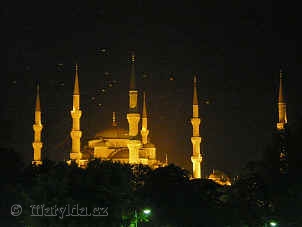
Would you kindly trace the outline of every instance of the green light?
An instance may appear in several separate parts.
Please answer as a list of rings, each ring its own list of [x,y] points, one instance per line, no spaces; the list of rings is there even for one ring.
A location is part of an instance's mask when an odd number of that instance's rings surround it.
[[[151,213],[151,210],[149,209],[145,209],[144,208],[143,213],[147,215]]]
[[[274,227],[277,226],[277,223],[273,221],[271,221],[270,224],[270,226]]]

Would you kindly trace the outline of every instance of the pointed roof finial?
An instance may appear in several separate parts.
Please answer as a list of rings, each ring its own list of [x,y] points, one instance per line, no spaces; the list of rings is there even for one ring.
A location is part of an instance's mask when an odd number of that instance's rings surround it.
[[[146,94],[147,93],[143,92],[143,106],[142,117],[147,118],[147,114],[146,99]]]
[[[284,102],[283,91],[283,72],[280,68],[279,81],[279,90],[278,101],[279,103],[283,103]]]
[[[78,64],[76,64],[76,69],[75,78],[74,89],[74,93],[72,94],[76,95],[79,95],[80,94],[79,90],[79,86],[78,71]]]
[[[131,54],[131,65],[130,80],[130,85],[129,89],[132,90],[136,90],[136,85],[135,70],[135,53],[134,50]]]
[[[197,83],[197,79],[195,74],[194,79],[194,84],[193,99],[193,105],[198,105],[197,89],[196,85]]]
[[[113,127],[117,126],[116,119],[116,112],[113,112],[112,119],[112,126],[115,126]]]
[[[37,88],[36,103],[36,110],[34,111],[41,111],[40,100],[40,96],[39,92],[40,94],[39,88],[39,84],[37,84]]]

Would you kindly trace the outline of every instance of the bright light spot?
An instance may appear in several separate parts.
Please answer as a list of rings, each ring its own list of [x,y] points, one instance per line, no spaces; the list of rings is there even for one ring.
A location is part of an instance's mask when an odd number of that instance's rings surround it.
[[[277,223],[273,221],[271,221],[270,224],[270,226],[274,226],[272,227],[277,226]]]
[[[149,209],[145,209],[143,210],[144,214],[148,214],[147,215],[151,213],[151,210]]]
[[[96,48],[96,53],[97,55],[104,54],[108,53],[107,49],[105,48]]]

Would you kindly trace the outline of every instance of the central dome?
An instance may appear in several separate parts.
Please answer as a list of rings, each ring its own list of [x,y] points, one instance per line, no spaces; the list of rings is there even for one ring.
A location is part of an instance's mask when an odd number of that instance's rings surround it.
[[[113,138],[128,139],[129,137],[128,130],[121,128],[117,126],[112,126],[109,128],[101,131],[96,134],[96,137],[109,138]]]

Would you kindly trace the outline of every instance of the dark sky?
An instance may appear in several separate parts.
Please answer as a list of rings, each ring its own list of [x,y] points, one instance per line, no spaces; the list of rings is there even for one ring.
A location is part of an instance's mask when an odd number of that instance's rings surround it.
[[[192,99],[192,80],[195,72],[198,76],[198,90],[202,122],[200,132],[204,139],[205,167],[207,172],[212,169],[220,169],[232,175],[236,174],[248,161],[259,159],[266,146],[270,144],[273,122],[275,117],[274,106],[279,69],[285,70],[290,124],[294,124],[302,110],[297,97],[301,97],[299,86],[299,76],[301,72],[297,55],[297,37],[294,30],[298,26],[295,7],[274,4],[270,1],[261,2],[223,1],[118,1],[114,3],[105,3],[101,1],[74,1],[73,3],[32,1],[16,2],[11,1],[3,7],[5,47],[8,51],[7,72],[1,85],[4,102],[1,118],[5,120],[3,124],[10,136],[8,140],[18,152],[22,153],[26,161],[30,161],[32,154],[31,144],[33,137],[32,127],[34,112],[35,84],[39,81],[41,88],[41,97],[44,129],[43,134],[44,147],[47,151],[50,159],[59,160],[63,158],[65,149],[70,148],[70,141],[72,93],[75,63],[80,64],[80,79],[83,140],[83,144],[97,132],[110,126],[112,111],[117,111],[121,126],[127,128],[126,113],[128,105],[129,51],[134,50],[137,56],[136,65],[138,89],[147,91],[148,109],[150,113],[151,141],[157,145],[159,158],[167,152],[170,161],[191,170],[190,156],[192,151],[190,139],[192,132],[190,123]],[[107,85],[114,80],[118,81],[111,88]],[[99,94],[102,88],[106,88],[106,92]],[[168,80],[172,75],[174,80]]]

